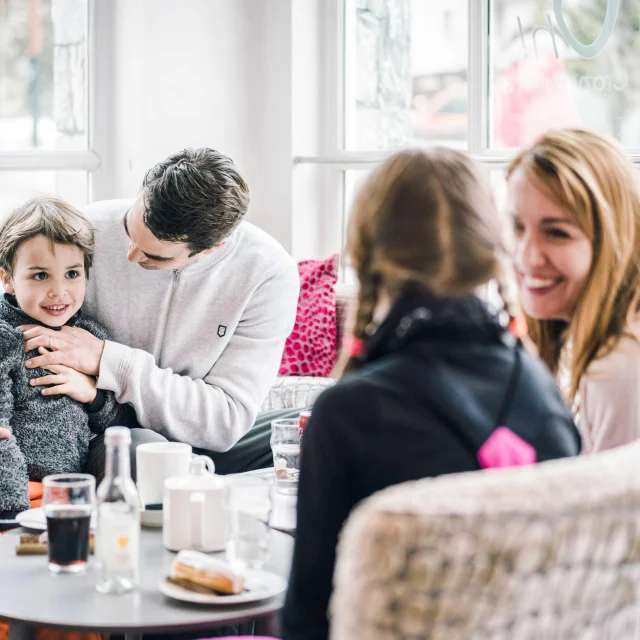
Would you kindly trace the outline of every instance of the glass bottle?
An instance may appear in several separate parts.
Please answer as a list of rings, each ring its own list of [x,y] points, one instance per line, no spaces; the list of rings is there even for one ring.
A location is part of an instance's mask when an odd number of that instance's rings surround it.
[[[105,432],[106,459],[105,476],[97,490],[96,556],[99,564],[96,589],[101,593],[125,593],[134,589],[138,582],[140,525],[140,504],[136,487],[131,477],[129,452],[131,440],[130,430],[125,427],[110,427]]]

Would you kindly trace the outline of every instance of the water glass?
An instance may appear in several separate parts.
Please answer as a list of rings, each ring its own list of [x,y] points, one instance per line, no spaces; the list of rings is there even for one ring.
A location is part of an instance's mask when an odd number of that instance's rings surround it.
[[[95,477],[85,474],[60,474],[47,476],[43,480],[43,506],[47,521],[49,568],[54,573],[78,573],[85,570],[89,553],[89,544],[90,522],[95,500]]]
[[[272,421],[271,446],[273,454],[275,475],[275,486],[281,493],[296,494],[298,489],[300,450],[300,430],[299,419],[281,419]]]
[[[234,568],[241,571],[245,569],[262,569],[268,559],[269,523],[273,507],[272,494],[272,485],[269,479],[262,476],[241,476],[228,478],[225,502],[230,524],[230,538],[226,550],[227,559]]]

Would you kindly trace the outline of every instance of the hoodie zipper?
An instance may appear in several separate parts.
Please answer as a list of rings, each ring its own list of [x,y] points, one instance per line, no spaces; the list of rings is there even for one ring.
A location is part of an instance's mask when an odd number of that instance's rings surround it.
[[[181,269],[174,269],[173,273],[170,297],[163,327],[161,336],[160,347],[158,358],[158,366],[162,368],[162,361],[165,344],[165,337],[171,313],[173,300],[180,280]]]

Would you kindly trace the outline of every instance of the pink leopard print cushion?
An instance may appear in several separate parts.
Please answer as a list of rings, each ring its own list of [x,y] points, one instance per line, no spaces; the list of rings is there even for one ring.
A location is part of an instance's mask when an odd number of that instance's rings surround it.
[[[307,260],[299,262],[298,266],[301,285],[295,324],[292,332],[286,342],[279,372],[280,375],[311,376],[328,376],[337,360],[337,328],[335,287],[338,275],[338,254],[324,260]]]

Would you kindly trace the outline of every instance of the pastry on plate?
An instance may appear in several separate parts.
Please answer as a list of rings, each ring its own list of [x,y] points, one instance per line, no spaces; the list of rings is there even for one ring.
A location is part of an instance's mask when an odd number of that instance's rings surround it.
[[[244,578],[236,574],[226,562],[197,551],[189,550],[183,550],[178,553],[172,564],[170,580],[187,588],[189,583],[212,590],[217,593],[227,595],[238,594],[244,591]]]

